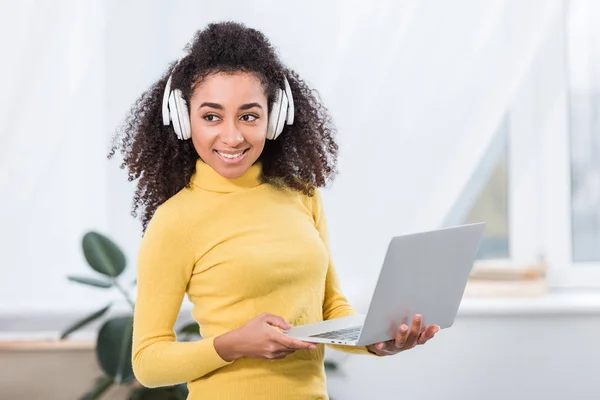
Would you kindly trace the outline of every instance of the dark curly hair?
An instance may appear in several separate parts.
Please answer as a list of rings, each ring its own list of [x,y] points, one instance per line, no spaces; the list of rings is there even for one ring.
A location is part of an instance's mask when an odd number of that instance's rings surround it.
[[[334,139],[336,131],[326,108],[322,105],[318,93],[307,85],[296,72],[283,66],[267,38],[259,31],[234,22],[210,23],[206,28],[197,32],[192,42],[186,46],[186,55],[180,61],[171,63],[161,78],[136,100],[115,138],[108,157],[112,158],[119,148],[123,158],[122,169],[127,168],[129,181],[138,180],[133,202],[132,216],[137,217],[142,210],[141,220],[144,231],[158,206],[190,184],[198,156],[191,140],[182,141],[177,138],[172,126],[163,126],[161,111],[164,89],[168,79],[172,72],[172,89],[180,89],[188,106],[195,87],[208,75],[219,73],[247,72],[255,74],[259,78],[265,89],[269,110],[272,106],[277,88],[283,88],[283,76],[287,78],[292,91],[295,107],[294,125],[286,125],[281,135],[275,140],[267,140],[259,160],[262,164],[262,181],[279,187],[288,188],[312,196],[315,188],[324,186],[331,182],[336,174],[338,146]]]

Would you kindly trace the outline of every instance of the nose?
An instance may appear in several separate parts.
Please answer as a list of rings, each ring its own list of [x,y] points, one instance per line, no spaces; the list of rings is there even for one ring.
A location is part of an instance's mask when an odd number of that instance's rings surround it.
[[[244,140],[242,133],[237,126],[235,122],[231,122],[228,124],[224,124],[224,129],[221,133],[221,139],[227,146],[235,147],[242,143]]]

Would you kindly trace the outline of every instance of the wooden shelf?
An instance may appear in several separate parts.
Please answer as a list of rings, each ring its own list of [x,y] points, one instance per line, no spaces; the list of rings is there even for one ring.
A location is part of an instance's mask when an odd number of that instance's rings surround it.
[[[18,341],[12,340],[14,341],[0,341],[0,351],[5,350],[15,351],[42,350],[91,350],[95,348],[95,342],[88,340],[66,340],[62,341],[56,340],[28,340]]]

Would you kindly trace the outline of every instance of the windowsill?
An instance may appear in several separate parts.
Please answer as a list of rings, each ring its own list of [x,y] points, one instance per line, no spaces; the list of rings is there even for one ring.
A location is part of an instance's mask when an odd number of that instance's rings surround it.
[[[502,298],[468,297],[464,299],[459,309],[459,317],[528,316],[559,316],[600,315],[600,290],[555,289],[544,295],[527,297],[510,297]]]
[[[595,315],[600,316],[600,289],[590,288],[561,288],[541,289],[535,288],[534,292],[529,292],[516,284],[517,289],[513,291],[507,290],[515,295],[506,294],[490,295],[465,295],[459,309],[457,318],[489,317],[502,316],[508,317],[531,316],[562,316]],[[344,290],[349,300],[359,312],[364,312],[368,309],[370,298],[370,293],[365,293],[364,283],[355,281],[344,282]],[[503,290],[510,286],[503,285]]]

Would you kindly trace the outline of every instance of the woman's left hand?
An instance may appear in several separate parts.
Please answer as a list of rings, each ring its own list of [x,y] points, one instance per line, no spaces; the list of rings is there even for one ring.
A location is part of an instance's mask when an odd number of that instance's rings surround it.
[[[367,348],[370,352],[380,356],[384,356],[393,355],[403,351],[409,350],[417,345],[423,345],[432,338],[441,328],[435,324],[428,327],[422,327],[422,317],[418,314],[414,316],[411,328],[409,330],[406,324],[402,324],[399,329],[395,338],[386,342],[377,343],[367,346]]]

